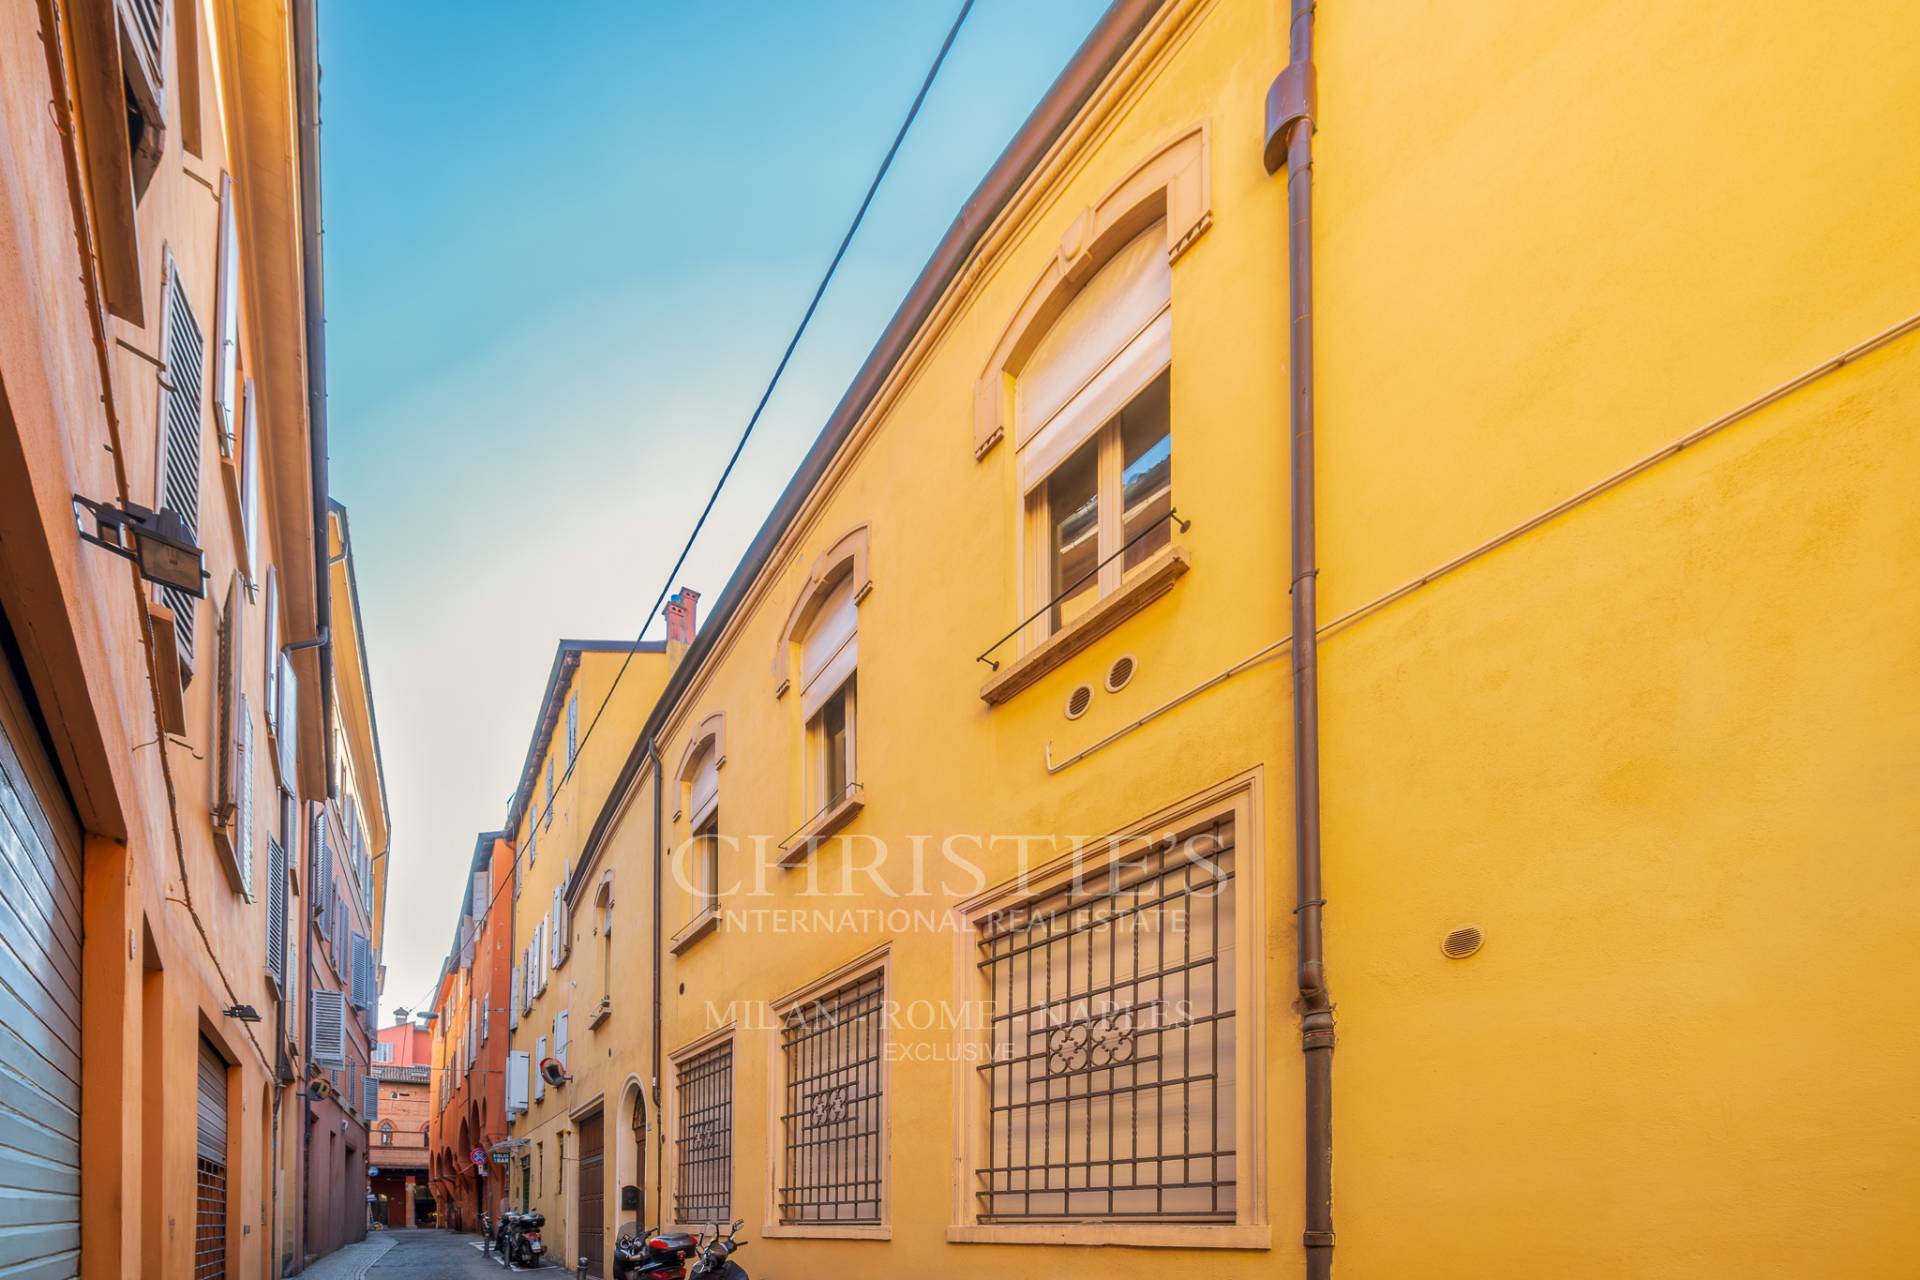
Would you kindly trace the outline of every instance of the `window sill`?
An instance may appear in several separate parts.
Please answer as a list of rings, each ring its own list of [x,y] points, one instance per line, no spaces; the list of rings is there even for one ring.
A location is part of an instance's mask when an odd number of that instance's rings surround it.
[[[892,1239],[891,1227],[885,1224],[840,1225],[828,1224],[790,1224],[771,1222],[761,1225],[760,1234],[763,1238],[862,1240],[888,1241]]]
[[[830,836],[858,814],[864,806],[864,789],[857,783],[848,788],[838,800],[819,812],[781,844],[780,866],[789,868],[799,865],[817,849],[818,842]]]
[[[1219,1225],[1068,1222],[1064,1223],[986,1224],[948,1225],[945,1238],[951,1243],[1044,1244],[1078,1246],[1117,1246],[1265,1250],[1272,1248],[1271,1229],[1268,1225]]]
[[[983,684],[980,696],[990,707],[1007,701],[1122,624],[1165,593],[1191,566],[1191,555],[1184,546],[1172,545],[1160,552],[1115,591],[1028,652],[1001,667]]]
[[[679,955],[716,928],[720,914],[717,906],[706,909],[686,926],[670,940],[669,949],[672,954]]]

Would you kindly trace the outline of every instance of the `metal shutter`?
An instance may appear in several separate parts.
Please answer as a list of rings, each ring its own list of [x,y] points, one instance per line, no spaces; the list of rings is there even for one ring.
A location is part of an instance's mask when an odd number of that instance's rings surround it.
[[[310,994],[311,1026],[310,1036],[311,1060],[318,1065],[337,1069],[344,1066],[346,1040],[345,999],[342,992],[315,988]]]
[[[196,1216],[194,1258],[194,1280],[215,1280],[226,1275],[226,1243],[228,1219],[227,1189],[227,1063],[203,1036],[200,1041],[197,1096],[196,1189]]]
[[[201,449],[205,343],[180,280],[177,268],[169,257],[165,309],[166,328],[164,385],[168,387],[162,414],[162,449],[161,506],[179,514],[191,538],[198,543],[202,454]],[[175,615],[180,661],[190,674],[193,664],[197,597],[171,587],[161,587],[162,598]]]
[[[81,835],[53,765],[4,661],[0,661],[0,1002],[0,1097],[8,1135],[0,1144],[0,1273],[55,1277],[78,1276],[80,1167]]]

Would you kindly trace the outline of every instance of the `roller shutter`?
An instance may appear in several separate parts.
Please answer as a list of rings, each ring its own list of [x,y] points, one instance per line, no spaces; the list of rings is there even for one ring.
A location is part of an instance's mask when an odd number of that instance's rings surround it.
[[[0,1274],[60,1278],[79,1274],[81,897],[81,841],[79,827],[23,697],[4,660],[0,658],[0,1121]]]
[[[201,1037],[198,1068],[196,1151],[196,1217],[193,1280],[223,1280],[227,1273],[225,1254],[228,1212],[227,1150],[228,1146],[227,1063],[204,1037]]]

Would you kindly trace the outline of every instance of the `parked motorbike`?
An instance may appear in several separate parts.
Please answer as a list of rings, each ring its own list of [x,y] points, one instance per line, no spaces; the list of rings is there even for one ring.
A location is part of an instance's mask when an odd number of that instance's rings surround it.
[[[546,1250],[539,1234],[544,1225],[544,1215],[536,1210],[528,1213],[514,1215],[514,1220],[504,1251],[506,1259],[515,1266],[530,1267],[539,1265]]]
[[[613,1280],[684,1280],[686,1260],[697,1253],[697,1238],[689,1233],[663,1232],[651,1228],[637,1234],[631,1231],[623,1232],[614,1244]]]
[[[731,1255],[744,1247],[747,1242],[736,1240],[737,1232],[744,1225],[743,1220],[735,1220],[724,1236],[719,1232],[717,1223],[715,1232],[700,1249],[698,1260],[688,1273],[687,1280],[749,1280],[748,1274],[738,1263],[731,1260]]]

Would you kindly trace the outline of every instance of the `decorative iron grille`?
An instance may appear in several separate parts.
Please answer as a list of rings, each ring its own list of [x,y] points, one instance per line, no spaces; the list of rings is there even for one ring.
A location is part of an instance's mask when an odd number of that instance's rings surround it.
[[[978,947],[991,1005],[988,1060],[979,1068],[988,1110],[986,1162],[978,1171],[978,1216],[982,1222],[1084,1220],[1234,1221],[1236,1210],[1236,1082],[1234,828],[1231,816],[1090,870],[982,923]]]
[[[784,1223],[869,1224],[881,1221],[884,1027],[884,974],[876,970],[845,983],[827,995],[803,1001],[784,1014],[781,1036],[785,1076],[782,1119],[785,1143],[779,1198],[781,1219]]]
[[[197,1160],[197,1172],[194,1271],[194,1280],[223,1280],[226,1274],[225,1255],[227,1227],[226,1167],[201,1155]]]
[[[691,1224],[728,1221],[731,1217],[733,1045],[731,1039],[681,1061],[676,1067],[679,1111],[678,1174],[675,1196],[675,1221]]]

